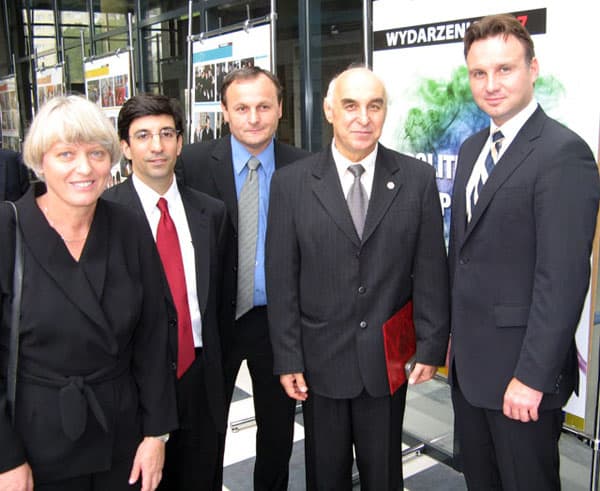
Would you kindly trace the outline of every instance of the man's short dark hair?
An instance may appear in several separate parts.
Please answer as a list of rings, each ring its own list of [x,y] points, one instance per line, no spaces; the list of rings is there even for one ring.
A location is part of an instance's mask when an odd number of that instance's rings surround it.
[[[464,39],[464,53],[465,59],[474,41],[480,40],[501,35],[506,39],[509,35],[513,35],[523,46],[525,50],[525,59],[528,64],[535,56],[534,45],[533,41],[529,33],[523,25],[514,16],[507,14],[494,15],[487,16],[471,24],[467,30]]]
[[[255,79],[262,75],[266,76],[274,85],[276,89],[278,103],[281,103],[283,90],[280,82],[276,75],[269,71],[256,66],[251,67],[244,67],[231,71],[224,77],[222,86],[221,87],[221,99],[222,103],[225,107],[227,106],[226,99],[226,92],[229,86],[234,82],[240,80],[250,80]]]
[[[121,140],[129,141],[129,129],[134,120],[146,116],[154,116],[167,115],[173,117],[176,130],[182,135],[184,130],[183,121],[183,111],[180,104],[176,99],[170,98],[164,95],[144,93],[146,94],[139,94],[127,100],[122,107],[118,116],[118,133]]]

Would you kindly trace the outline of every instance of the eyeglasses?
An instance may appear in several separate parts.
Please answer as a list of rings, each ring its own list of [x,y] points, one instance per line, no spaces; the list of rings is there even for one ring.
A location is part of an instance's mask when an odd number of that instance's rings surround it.
[[[136,132],[132,135],[130,135],[136,142],[141,143],[148,143],[152,141],[155,136],[159,136],[160,141],[165,142],[170,142],[176,139],[180,133],[180,131],[173,128],[167,127],[160,129],[157,133],[153,133],[147,130],[140,130]]]

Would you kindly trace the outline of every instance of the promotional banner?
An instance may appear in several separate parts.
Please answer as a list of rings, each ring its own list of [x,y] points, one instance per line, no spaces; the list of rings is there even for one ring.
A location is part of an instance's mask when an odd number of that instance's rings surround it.
[[[37,107],[38,109],[48,100],[55,96],[62,95],[65,93],[65,88],[64,65],[56,65],[55,67],[43,68],[36,72],[37,98]]]
[[[547,113],[578,133],[596,153],[598,148],[600,103],[600,92],[597,87],[600,74],[600,64],[590,61],[585,47],[595,46],[596,21],[594,16],[578,15],[577,22],[570,22],[575,12],[585,12],[589,6],[581,0],[566,2],[534,0],[514,0],[479,3],[462,0],[447,2],[440,0],[374,0],[373,5],[373,69],[385,82],[389,97],[388,114],[381,141],[386,146],[426,161],[435,168],[444,217],[444,230],[447,241],[451,214],[453,182],[458,151],[462,142],[470,135],[489,125],[489,118],[479,110],[472,100],[462,46],[463,35],[471,22],[486,15],[501,13],[514,13],[532,34],[541,73],[535,86],[535,97]],[[589,299],[581,318],[577,340],[580,354],[581,379],[579,398],[573,397],[567,410],[583,419],[585,411],[586,385],[585,375],[591,314]],[[571,48],[565,49],[567,42]]]
[[[0,113],[2,134],[2,148],[17,151],[21,150],[20,120],[19,105],[16,87],[16,78],[13,76],[0,79]]]
[[[271,70],[271,24],[266,24],[247,29],[220,35],[193,42],[193,88],[192,92],[193,110],[192,130],[190,138],[191,142],[203,141],[217,138],[229,134],[228,124],[223,120],[220,104],[220,89],[225,75],[230,71],[237,68],[248,66],[257,66],[267,70]]]
[[[99,105],[116,129],[118,115],[121,107],[131,95],[131,68],[130,51],[121,51],[117,53],[93,59],[84,60],[84,74],[86,95],[87,99]],[[111,171],[112,177],[112,184],[118,184],[132,173],[127,163],[123,162],[114,166]]]

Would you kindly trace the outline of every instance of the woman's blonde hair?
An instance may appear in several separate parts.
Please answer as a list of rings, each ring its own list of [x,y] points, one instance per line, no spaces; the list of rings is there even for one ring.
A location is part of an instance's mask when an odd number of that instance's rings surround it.
[[[121,146],[115,128],[97,105],[80,96],[70,95],[68,96],[58,96],[51,99],[44,105],[35,117],[25,137],[23,148],[23,159],[25,164],[36,173],[39,178],[43,180],[42,163],[44,154],[57,142],[70,143],[99,143],[109,154],[113,165],[119,162],[121,158]]]

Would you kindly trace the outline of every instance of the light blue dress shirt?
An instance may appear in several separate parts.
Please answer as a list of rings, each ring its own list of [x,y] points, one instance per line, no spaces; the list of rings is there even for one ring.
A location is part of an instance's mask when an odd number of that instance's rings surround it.
[[[271,178],[275,170],[274,144],[272,140],[268,147],[262,152],[255,156],[261,163],[257,170],[259,178],[259,205],[258,234],[256,250],[254,293],[254,306],[265,306],[267,302],[265,280],[265,244],[270,184]],[[231,143],[236,192],[238,199],[248,173],[247,161],[253,155],[231,134]]]

